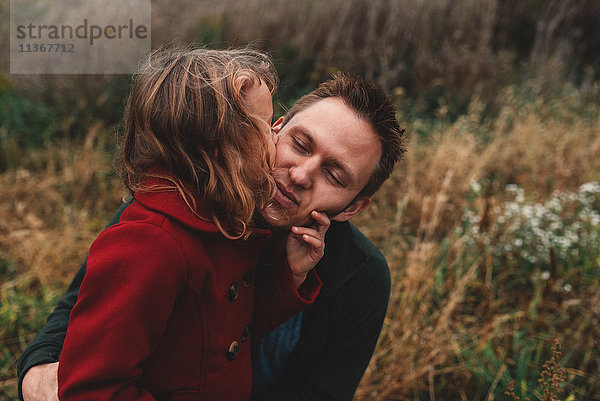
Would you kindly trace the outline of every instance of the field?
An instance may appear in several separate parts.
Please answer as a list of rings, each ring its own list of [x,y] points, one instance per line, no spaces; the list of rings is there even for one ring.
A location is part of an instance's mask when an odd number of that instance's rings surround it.
[[[595,1],[373,1],[295,1],[259,0],[252,2],[225,0],[192,7],[192,2],[180,1],[180,6],[198,10],[179,17],[166,2],[153,2],[153,44],[176,39],[216,47],[248,44],[272,52],[281,78],[276,113],[282,113],[294,101],[336,70],[351,70],[379,83],[391,94],[410,139],[407,155],[366,211],[352,221],[385,253],[393,276],[392,296],[377,350],[357,392],[355,400],[508,400],[517,397],[545,400],[544,387],[550,380],[537,381],[551,356],[564,371],[559,400],[600,400],[600,52],[599,3]],[[16,398],[16,360],[26,345],[32,340],[85,256],[90,245],[126,193],[112,169],[113,142],[129,83],[129,76],[12,76],[0,73],[0,401]],[[559,340],[563,353],[553,352],[554,338]]]

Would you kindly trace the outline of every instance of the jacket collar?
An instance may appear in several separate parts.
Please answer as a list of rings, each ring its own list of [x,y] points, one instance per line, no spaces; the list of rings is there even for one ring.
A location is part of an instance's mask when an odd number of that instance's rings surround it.
[[[369,257],[367,252],[361,248],[362,242],[356,238],[357,229],[349,222],[338,222],[332,221],[325,238],[325,255],[315,268],[324,285],[320,293],[326,292],[332,294],[344,285],[346,281],[352,277],[357,271],[361,270],[368,261]]]
[[[163,186],[172,184],[168,180],[155,177],[149,177],[143,180],[142,186],[150,190],[139,190],[134,193],[134,197],[139,203],[148,208],[172,218],[184,225],[193,229],[211,233],[220,233],[219,228],[212,221],[209,216],[208,210],[202,202],[197,205],[194,213],[184,200],[181,194],[175,189],[161,189],[153,190],[150,188]],[[264,229],[253,228],[252,235],[271,237],[271,231]],[[168,175],[163,172],[159,172],[163,175]]]

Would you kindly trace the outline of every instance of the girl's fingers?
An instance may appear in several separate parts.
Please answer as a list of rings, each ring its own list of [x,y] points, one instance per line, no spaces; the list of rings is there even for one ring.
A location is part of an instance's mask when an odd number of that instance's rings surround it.
[[[306,234],[304,234],[303,236],[302,234],[302,239],[304,242],[308,244],[312,247],[316,249],[320,249],[322,246],[322,241],[320,238],[316,238]]]
[[[293,228],[292,226],[292,231],[294,234],[301,235],[307,235],[318,238],[319,234],[317,230],[313,228],[306,227],[302,227],[294,226]]]
[[[315,220],[316,224],[316,228],[320,234],[326,232],[330,225],[330,220],[326,213],[322,212],[319,212],[315,210],[311,212],[311,217]]]
[[[292,227],[292,232],[299,238],[304,242],[308,244],[314,248],[319,249],[323,246],[323,239],[319,235],[315,229],[304,227],[297,227]]]

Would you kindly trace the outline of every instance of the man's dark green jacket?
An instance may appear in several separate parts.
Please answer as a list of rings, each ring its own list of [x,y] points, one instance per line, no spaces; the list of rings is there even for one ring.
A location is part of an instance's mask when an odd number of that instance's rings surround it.
[[[384,320],[390,293],[390,274],[384,256],[356,227],[349,223],[332,222],[325,239],[325,255],[315,268],[322,282],[322,289],[315,303],[303,311],[299,344],[287,363],[284,377],[268,392],[256,397],[255,401],[277,400],[281,401],[308,400],[351,400],[372,355]],[[79,288],[85,273],[86,266],[84,262],[63,297],[47,320],[47,324],[25,351],[18,362],[19,394],[22,401],[21,384],[25,373],[33,366],[58,361],[67,329],[70,311],[76,302]],[[120,214],[129,204],[124,204],[111,219],[109,226],[118,222]]]

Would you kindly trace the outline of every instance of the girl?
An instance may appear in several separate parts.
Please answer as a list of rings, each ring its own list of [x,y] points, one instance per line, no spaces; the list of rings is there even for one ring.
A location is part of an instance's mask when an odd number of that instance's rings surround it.
[[[219,51],[203,50],[162,50],[151,56],[137,77],[126,108],[125,130],[120,140],[121,151],[116,164],[124,183],[132,192],[136,201],[123,212],[119,223],[103,231],[90,249],[84,281],[71,316],[58,368],[60,400],[249,400],[251,388],[250,342],[253,333],[263,333],[281,323],[315,299],[321,284],[312,269],[322,255],[323,239],[307,238],[304,247],[288,247],[287,259],[256,281],[254,268],[271,232],[252,227],[253,214],[266,208],[276,189],[270,173],[275,151],[270,129],[275,73],[267,56],[249,50]]]

